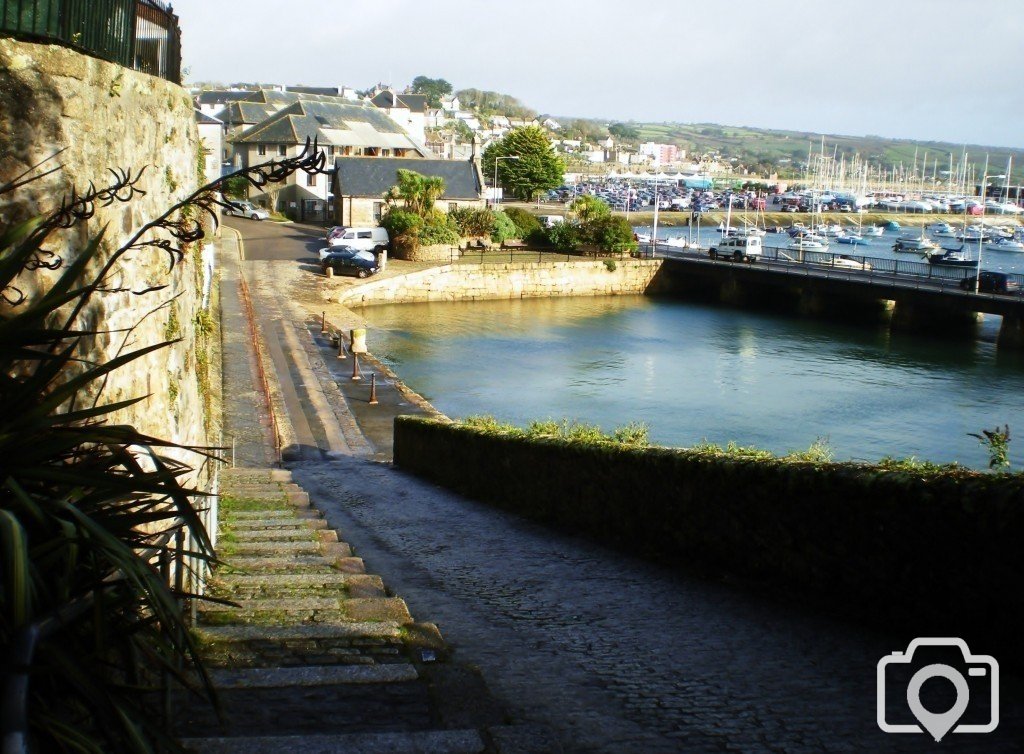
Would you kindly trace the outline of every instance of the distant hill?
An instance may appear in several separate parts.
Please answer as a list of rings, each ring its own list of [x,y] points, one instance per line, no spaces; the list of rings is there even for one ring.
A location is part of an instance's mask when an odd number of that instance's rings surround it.
[[[928,175],[932,173],[932,164],[938,157],[938,171],[948,170],[950,152],[955,166],[965,149],[964,145],[941,142],[894,139],[877,136],[854,136],[727,126],[709,123],[684,124],[680,123],[631,123],[639,132],[641,140],[676,144],[691,154],[719,153],[726,159],[734,157],[749,167],[784,167],[789,164],[797,165],[806,161],[810,144],[817,153],[824,135],[826,153],[849,158],[856,154],[872,163],[890,166],[902,164],[909,169],[914,163],[915,149],[920,167],[927,151]],[[1013,155],[1012,183],[1024,183],[1024,150],[978,145],[967,145],[968,161],[974,164],[979,181],[982,173],[986,154],[989,158],[989,175],[1000,175],[1004,172],[1008,157]]]

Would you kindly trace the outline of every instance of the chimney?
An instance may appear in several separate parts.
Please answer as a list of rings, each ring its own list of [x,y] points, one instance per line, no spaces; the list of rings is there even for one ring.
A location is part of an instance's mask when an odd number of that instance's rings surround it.
[[[398,104],[398,100],[397,95],[393,89],[391,91],[393,103],[392,107],[396,109],[399,105]]]
[[[480,157],[479,153],[479,144],[478,137],[476,133],[474,133],[472,138],[471,155],[471,161],[478,162]]]

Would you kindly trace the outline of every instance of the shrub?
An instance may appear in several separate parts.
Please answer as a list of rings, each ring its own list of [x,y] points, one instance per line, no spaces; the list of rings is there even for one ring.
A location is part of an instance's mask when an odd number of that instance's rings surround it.
[[[514,207],[509,207],[503,211],[503,214],[514,223],[518,230],[518,237],[525,239],[530,239],[531,234],[542,231],[542,227],[538,219],[532,214],[520,208]]]
[[[477,209],[465,208],[459,208],[449,212],[449,216],[454,222],[461,236],[470,236],[481,237],[490,236],[495,228],[496,218],[496,213],[488,208]]]
[[[609,272],[613,272],[617,269],[617,265],[615,260],[609,259],[605,259],[604,264],[606,268]]]
[[[581,234],[579,226],[569,222],[563,222],[565,223],[557,224],[546,230],[544,234],[548,243],[557,250],[567,252],[573,252],[577,250],[582,240]]]
[[[427,216],[419,230],[419,243],[426,246],[435,245],[458,245],[460,237],[458,227],[453,219],[444,213],[437,212]]]
[[[493,242],[498,243],[511,239],[521,238],[521,232],[512,220],[507,216],[505,212],[497,212],[495,216],[494,228],[491,232],[491,238]]]
[[[401,209],[393,208],[383,216],[380,222],[382,227],[386,228],[393,245],[397,249],[414,249],[418,247],[420,230],[423,225],[423,219],[415,213]]]
[[[604,251],[620,253],[635,250],[637,246],[633,229],[623,217],[617,216],[604,216],[596,219],[585,226],[585,234],[588,240]]]

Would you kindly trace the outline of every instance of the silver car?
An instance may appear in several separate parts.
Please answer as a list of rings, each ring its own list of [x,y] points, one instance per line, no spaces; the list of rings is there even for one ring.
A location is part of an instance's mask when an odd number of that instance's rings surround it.
[[[229,207],[224,210],[224,215],[248,217],[253,220],[265,220],[270,217],[270,213],[265,209],[258,207],[247,201],[241,200],[228,200]]]

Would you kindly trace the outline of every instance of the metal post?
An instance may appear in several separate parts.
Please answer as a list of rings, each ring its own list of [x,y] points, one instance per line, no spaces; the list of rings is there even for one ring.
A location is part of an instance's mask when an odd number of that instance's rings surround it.
[[[340,331],[337,334],[338,342],[337,359],[341,360],[346,359],[344,339],[343,338]]]
[[[362,377],[359,366],[358,359],[358,354],[353,351],[353,369],[351,379],[353,381],[360,381]]]
[[[322,311],[321,331],[320,331],[322,335],[327,333],[326,316],[326,312]]]
[[[376,387],[375,382],[376,374],[372,372],[371,377],[371,386],[369,400],[369,405],[377,405],[378,403],[376,392]]]

